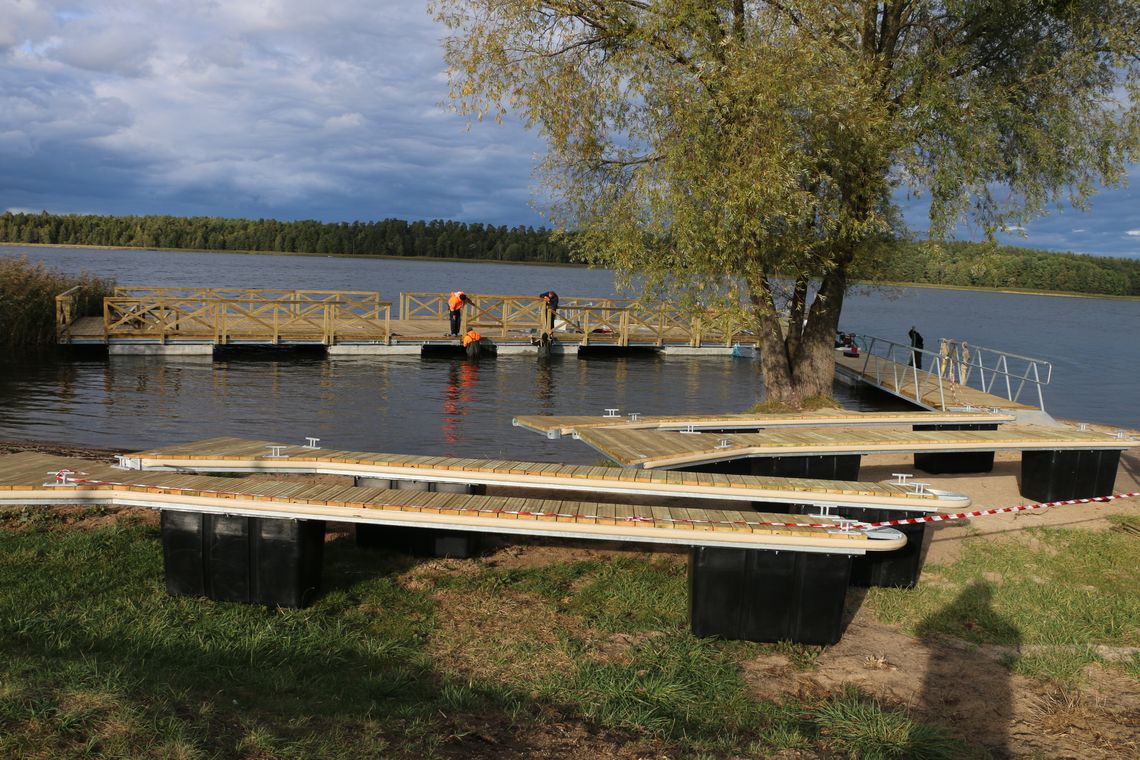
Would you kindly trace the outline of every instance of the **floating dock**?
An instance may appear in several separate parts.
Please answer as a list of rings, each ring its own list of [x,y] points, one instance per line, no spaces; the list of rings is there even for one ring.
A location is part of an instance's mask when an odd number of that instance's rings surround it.
[[[102,317],[79,316],[76,289],[57,296],[56,327],[60,344],[105,345],[114,353],[208,354],[223,346],[325,346],[331,355],[419,353],[425,346],[457,346],[460,339],[450,335],[448,293],[400,293],[398,309],[376,292],[234,288],[171,288],[122,285],[105,301]],[[553,323],[554,353],[575,355],[579,348],[594,346],[656,349],[667,353],[732,354],[734,346],[755,344],[755,337],[731,315],[690,315],[665,302],[642,303],[631,299],[564,297],[555,313],[539,297],[469,293],[470,302],[462,311],[460,335],[472,330],[493,341],[499,353],[539,353],[538,339]]]
[[[741,462],[747,469],[741,471],[760,474],[797,472],[806,475],[825,470],[829,477],[858,478],[859,460],[864,453],[916,453],[916,467],[929,472],[965,472],[990,471],[995,451],[1022,452],[1022,495],[1041,501],[1109,495],[1113,486],[1121,450],[1140,445],[1135,439],[1091,431],[1055,427],[1007,426],[1000,430],[922,430],[906,431],[873,429],[843,430],[775,430],[743,434],[737,433],[686,435],[674,432],[604,429],[583,430],[576,437],[608,458],[626,467],[687,469]]]
[[[443,528],[509,534],[733,547],[855,552],[899,549],[904,543],[898,535],[879,543],[860,531],[840,530],[838,518],[820,518],[819,523],[835,523],[835,528],[786,527],[787,515],[735,511],[646,506],[418,491],[172,473],[129,471],[88,461],[30,453],[0,455],[0,502],[27,504],[91,503],[267,518],[327,520],[434,529]],[[66,480],[55,480],[55,473],[72,472]]]
[[[514,426],[537,432],[550,439],[556,439],[568,435],[576,436],[578,431],[603,428],[608,429],[676,431],[687,433],[718,431],[745,432],[776,428],[805,427],[843,427],[905,425],[995,425],[1013,421],[1015,417],[1010,414],[982,410],[937,412],[926,411],[864,412],[831,409],[796,413],[692,415],[655,416],[635,414],[621,415],[614,409],[601,416],[561,416],[523,415],[511,419]]]
[[[129,471],[89,461],[31,453],[0,456],[0,503],[25,505],[84,504],[143,507],[161,510],[166,587],[170,594],[203,595],[213,599],[280,606],[305,606],[319,591],[326,520],[351,522],[383,530],[454,530],[583,539],[683,544],[690,547],[690,616],[693,633],[741,639],[826,644],[837,642],[842,632],[842,616],[853,557],[904,548],[906,535],[892,529],[862,530],[836,518],[816,517],[797,525],[779,514],[531,499],[156,472]]]
[[[895,484],[670,471],[633,470],[613,467],[356,452],[225,437],[134,453],[121,458],[127,467],[148,470],[182,470],[198,472],[288,473],[345,475],[372,482],[389,479],[395,488],[399,482],[436,482],[471,487],[491,485],[518,488],[533,488],[655,497],[677,497],[822,506],[863,506],[905,508],[929,512],[956,511],[970,504],[967,496],[951,493],[918,492],[913,486]]]
[[[126,465],[148,470],[171,469],[196,472],[225,471],[279,473],[311,473],[350,475],[363,485],[475,492],[491,485],[519,488],[538,488],[629,496],[684,498],[707,504],[709,499],[747,502],[754,510],[806,514],[835,509],[841,517],[866,522],[958,511],[969,504],[969,497],[957,493],[929,490],[918,484],[876,483],[659,470],[651,470],[377,454],[316,449],[312,445],[290,446],[225,437],[122,458]],[[900,550],[853,559],[851,571],[852,584],[869,586],[913,586],[921,570],[921,550],[928,526],[921,523],[898,528],[909,540]],[[462,533],[432,538],[407,534],[401,548],[425,555],[470,554],[471,542]]]

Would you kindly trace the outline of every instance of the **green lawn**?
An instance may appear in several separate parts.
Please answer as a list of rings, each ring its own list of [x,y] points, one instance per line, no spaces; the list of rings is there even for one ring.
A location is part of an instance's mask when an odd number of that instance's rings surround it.
[[[501,750],[476,739],[496,727],[499,738],[541,734],[567,722],[588,727],[594,742],[691,758],[760,755],[794,749],[857,757],[961,757],[979,753],[854,691],[812,701],[759,702],[749,691],[737,663],[764,653],[785,652],[804,669],[813,667],[813,648],[699,640],[688,633],[685,567],[677,555],[605,557],[524,569],[493,566],[484,560],[424,561],[356,548],[350,536],[329,541],[325,559],[324,594],[306,610],[281,610],[166,595],[158,529],[128,518],[98,529],[68,528],[40,510],[0,512],[0,757],[352,758],[453,756]],[[1006,642],[1013,625],[1021,642],[1072,643],[1078,656],[1062,667],[1056,655],[1020,658],[1010,666],[1028,674],[1074,679],[1081,663],[1096,657],[1089,643],[1135,645],[1137,632],[1136,541],[1123,533],[1041,532],[1034,551],[970,553],[952,567],[930,569],[931,582],[910,591],[874,591],[867,597],[882,618],[907,627],[925,623],[972,640]],[[990,585],[995,619],[982,618],[963,631],[936,615],[982,576],[1004,578]]]

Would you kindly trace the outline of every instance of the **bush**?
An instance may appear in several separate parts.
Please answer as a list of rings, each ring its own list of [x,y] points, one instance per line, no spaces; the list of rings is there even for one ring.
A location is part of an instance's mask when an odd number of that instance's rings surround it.
[[[50,345],[56,343],[56,296],[75,287],[80,288],[76,293],[79,316],[101,314],[102,299],[112,292],[113,282],[85,272],[74,276],[29,261],[26,256],[13,259],[0,258],[0,346],[10,349]]]

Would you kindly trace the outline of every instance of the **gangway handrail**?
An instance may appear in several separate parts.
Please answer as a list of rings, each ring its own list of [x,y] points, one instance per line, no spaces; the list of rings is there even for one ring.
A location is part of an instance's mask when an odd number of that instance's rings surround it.
[[[936,387],[941,408],[945,411],[947,391],[953,397],[955,385],[967,386],[977,369],[979,390],[990,395],[1002,396],[994,392],[996,383],[1004,378],[1005,391],[1004,398],[1017,404],[1027,385],[1036,386],[1038,408],[1044,411],[1043,387],[1052,381],[1052,364],[1045,360],[978,346],[971,346],[965,341],[942,338],[938,351],[923,349],[876,336],[856,335],[855,340],[865,354],[862,373],[869,376],[873,373],[878,384],[885,386],[884,379],[885,369],[889,367],[895,392],[899,394],[903,378],[914,382],[915,400],[920,401],[923,396],[922,386]],[[1010,370],[1008,359],[1025,362],[1025,371],[1019,374]],[[913,359],[916,354],[929,359],[929,369],[919,369]],[[877,362],[874,368],[869,367],[871,356],[887,359],[887,363]],[[986,366],[985,357],[992,357],[993,366]],[[875,353],[877,347],[883,353]]]
[[[980,346],[971,346],[965,341],[945,338],[941,341],[950,360],[957,369],[961,384],[965,385],[969,380],[976,366],[981,390],[992,395],[993,385],[1003,377],[1007,396],[1012,402],[1018,400],[1027,383],[1035,385],[1037,389],[1039,408],[1045,411],[1042,387],[1051,383],[1053,366],[1049,361]],[[1020,375],[1009,370],[1008,358],[1025,362],[1025,371]],[[987,367],[984,358],[987,354],[993,357],[993,367]],[[1045,379],[1041,378],[1039,367],[1044,369]],[[1011,380],[1018,384],[1015,391]]]
[[[877,345],[882,345],[886,352],[879,358],[886,358],[887,362],[876,362],[874,369],[875,380],[878,385],[886,387],[884,380],[884,369],[889,366],[892,375],[894,393],[906,396],[902,391],[903,380],[908,379],[914,383],[914,401],[921,403],[924,396],[923,385],[932,384],[937,390],[940,409],[947,410],[946,390],[942,381],[943,357],[938,353],[920,349],[913,349],[909,346],[874,336],[852,334],[864,357],[862,373],[865,377],[871,374],[870,359]],[[930,358],[929,369],[919,369],[912,360],[914,355],[913,350]],[[905,349],[906,353],[900,360],[895,358],[896,349]]]

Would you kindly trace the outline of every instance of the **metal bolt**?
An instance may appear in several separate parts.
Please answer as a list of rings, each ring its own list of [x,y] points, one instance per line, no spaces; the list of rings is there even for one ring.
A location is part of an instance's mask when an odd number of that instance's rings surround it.
[[[319,445],[317,445],[320,439],[316,437],[306,437],[306,443],[302,448],[313,449],[320,449]]]
[[[892,477],[896,477],[896,484],[901,485],[905,485],[910,478],[914,475],[907,473],[892,473]]]
[[[631,421],[636,422],[638,421],[640,417],[640,413],[630,413],[629,417]]]
[[[726,438],[721,438],[718,444],[715,448],[720,449],[728,448],[732,446],[732,444],[730,440]]]
[[[617,417],[619,416],[620,409],[616,408],[606,408],[603,416],[608,418]]]
[[[926,493],[926,489],[930,484],[922,482],[912,482],[908,484],[915,489],[914,492],[917,495],[921,495]]]
[[[282,452],[285,447],[284,445],[270,445],[270,451],[269,458],[281,458],[284,456]]]

